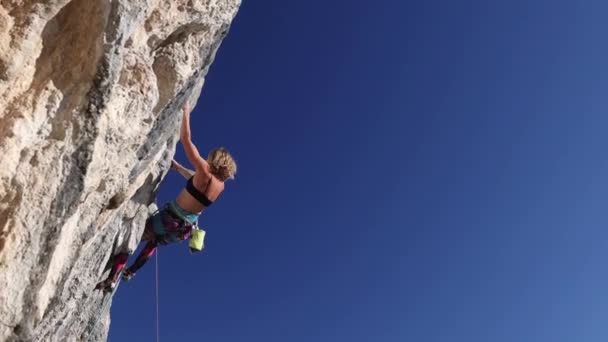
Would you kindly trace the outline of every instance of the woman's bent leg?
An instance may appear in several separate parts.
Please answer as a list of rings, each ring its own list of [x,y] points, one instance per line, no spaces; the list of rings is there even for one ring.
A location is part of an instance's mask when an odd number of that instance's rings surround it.
[[[118,276],[118,275],[123,269],[127,262],[129,254],[127,253],[121,253],[117,255],[116,255],[114,259],[114,264],[108,278],[112,280],[113,282],[117,280]]]
[[[157,247],[157,241],[148,241],[144,248],[138,256],[134,263],[129,267],[125,271],[131,274],[135,273],[147,262],[154,253]]]
[[[105,291],[109,291],[113,289],[117,280],[118,276],[123,269],[127,262],[129,254],[127,253],[121,253],[114,256],[113,266],[108,277],[104,280],[98,283],[95,288],[97,289],[101,289]]]

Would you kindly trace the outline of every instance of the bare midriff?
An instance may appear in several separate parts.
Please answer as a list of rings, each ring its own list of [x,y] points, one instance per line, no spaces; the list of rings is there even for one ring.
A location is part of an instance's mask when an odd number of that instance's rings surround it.
[[[179,193],[176,199],[176,203],[183,209],[191,213],[200,214],[204,211],[205,207],[199,202],[189,193],[184,189]]]

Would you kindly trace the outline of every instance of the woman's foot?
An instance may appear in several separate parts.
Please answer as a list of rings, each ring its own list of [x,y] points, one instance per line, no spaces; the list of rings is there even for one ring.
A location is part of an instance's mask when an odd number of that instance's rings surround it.
[[[131,280],[134,275],[135,277],[135,272],[130,271],[129,269],[125,269],[122,273],[122,279],[127,282]]]
[[[109,278],[106,279],[100,282],[96,285],[95,290],[101,290],[105,292],[112,292],[114,289],[116,285],[116,282]]]

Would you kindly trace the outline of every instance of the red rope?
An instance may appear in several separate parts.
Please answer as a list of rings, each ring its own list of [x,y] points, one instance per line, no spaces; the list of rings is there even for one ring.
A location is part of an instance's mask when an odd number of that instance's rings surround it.
[[[159,323],[159,288],[158,273],[159,275],[158,268],[158,247],[156,251],[155,261],[156,275],[155,279],[156,297],[156,328],[157,342],[159,342],[160,338],[159,329],[160,324]]]

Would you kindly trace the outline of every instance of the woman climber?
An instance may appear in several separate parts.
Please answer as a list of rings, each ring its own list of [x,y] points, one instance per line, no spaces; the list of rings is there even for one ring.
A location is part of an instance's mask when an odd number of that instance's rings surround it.
[[[191,134],[189,118],[190,114],[188,107],[184,106],[181,126],[180,139],[188,160],[195,166],[195,171],[190,170],[173,160],[171,167],[188,179],[186,187],[182,190],[175,200],[168,203],[147,219],[142,239],[147,241],[146,245],[133,264],[122,271],[127,262],[128,253],[121,253],[115,256],[114,263],[108,278],[97,284],[96,289],[113,290],[121,272],[124,280],[130,280],[141,267],[145,264],[154,253],[159,244],[164,245],[189,238],[202,212],[214,202],[224,190],[224,182],[229,179],[233,179],[236,172],[236,164],[229,152],[223,148],[218,148],[211,151],[206,161],[200,154],[198,150],[191,140]]]

